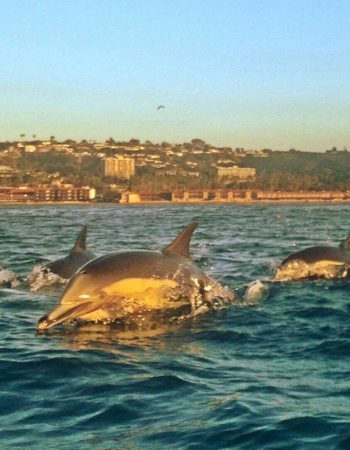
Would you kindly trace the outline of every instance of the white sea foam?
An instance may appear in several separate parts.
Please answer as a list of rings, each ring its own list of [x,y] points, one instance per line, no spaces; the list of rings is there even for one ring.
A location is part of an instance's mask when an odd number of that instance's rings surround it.
[[[67,280],[62,278],[56,274],[52,272],[46,267],[43,265],[37,265],[33,267],[32,272],[28,276],[26,280],[28,284],[31,291],[37,291],[41,289],[41,288],[60,285],[66,284]]]
[[[249,283],[246,289],[244,296],[244,302],[247,304],[255,304],[262,300],[268,293],[268,287],[263,283],[259,280],[252,281],[254,282]]]
[[[0,267],[0,286],[4,286],[13,288],[14,287],[18,287],[20,283],[16,276],[16,275],[13,271]]]
[[[325,260],[316,261],[312,263],[307,263],[301,259],[294,259],[278,267],[277,267],[275,276],[273,281],[280,281],[301,280],[310,278],[327,279],[339,279],[348,277],[349,269],[349,265],[344,262],[341,262]]]

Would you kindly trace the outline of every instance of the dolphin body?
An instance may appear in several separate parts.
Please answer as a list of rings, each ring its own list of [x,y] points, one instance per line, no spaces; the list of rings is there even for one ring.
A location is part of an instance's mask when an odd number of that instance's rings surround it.
[[[49,263],[44,266],[43,269],[47,269],[51,272],[65,279],[71,278],[76,272],[79,268],[92,259],[96,257],[94,254],[86,249],[86,241],[87,227],[88,226],[84,225],[81,230],[78,236],[74,245],[70,251],[70,253],[65,257]]]
[[[331,279],[344,278],[348,276],[350,267],[350,233],[346,239],[342,241],[338,247],[326,246],[320,246],[310,247],[292,254],[285,259],[277,269],[274,280],[280,281],[310,279]]]
[[[189,245],[196,223],[191,223],[177,236],[173,242],[161,251],[138,251],[116,252],[94,259],[83,266],[69,282],[60,300],[60,305],[39,320],[37,326],[38,331],[47,329],[61,323],[66,323],[76,320],[88,322],[118,322],[131,323],[135,319],[137,325],[147,325],[150,316],[157,317],[166,311],[168,318],[182,317],[208,310],[234,299],[233,293],[205,274],[190,260]]]

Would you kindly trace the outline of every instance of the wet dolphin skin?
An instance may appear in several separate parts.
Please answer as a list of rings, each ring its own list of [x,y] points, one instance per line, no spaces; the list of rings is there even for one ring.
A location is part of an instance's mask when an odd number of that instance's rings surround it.
[[[170,245],[166,246],[162,251],[138,251],[116,252],[94,259],[83,266],[69,282],[61,298],[59,306],[39,320],[37,326],[38,330],[44,330],[60,323],[66,323],[78,319],[84,321],[111,321],[132,315],[143,317],[150,311],[171,311],[175,314],[187,314],[209,305],[216,297],[232,299],[233,295],[230,291],[205,274],[191,261],[189,253],[189,245],[192,234],[197,224],[193,222],[181,232]]]
[[[320,246],[310,247],[292,254],[285,259],[277,269],[275,277],[276,280],[288,280],[313,279],[317,278],[330,279],[343,278],[347,277],[350,266],[350,234],[346,239],[342,241],[338,247],[326,246]]]
[[[80,267],[81,267],[87,262],[96,257],[94,254],[86,249],[86,242],[87,226],[83,226],[79,234],[73,247],[70,251],[69,254],[65,257],[47,264],[43,267],[49,269],[53,273],[63,278],[68,279],[72,277]]]

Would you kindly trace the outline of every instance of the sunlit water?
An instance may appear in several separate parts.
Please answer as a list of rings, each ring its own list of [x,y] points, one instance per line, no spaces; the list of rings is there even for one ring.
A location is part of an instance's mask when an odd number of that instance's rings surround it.
[[[350,231],[350,205],[229,205],[88,206],[1,206],[0,211],[0,265],[24,280],[35,265],[65,256],[73,244],[82,224],[88,224],[88,246],[97,256],[114,250],[158,249],[168,244],[183,227],[195,219],[200,223],[192,241],[192,257],[202,269],[244,298],[247,285],[260,279],[264,285],[255,285],[251,305],[230,306],[195,318],[172,328],[136,333],[120,332],[111,326],[86,326],[37,336],[35,327],[37,320],[56,305],[63,287],[58,285],[32,292],[22,284],[13,289],[2,287],[0,291],[1,380],[0,409],[0,448],[131,449],[349,449],[350,442],[350,281],[269,283],[266,279],[280,261],[290,253],[308,246],[320,244],[337,245]]]

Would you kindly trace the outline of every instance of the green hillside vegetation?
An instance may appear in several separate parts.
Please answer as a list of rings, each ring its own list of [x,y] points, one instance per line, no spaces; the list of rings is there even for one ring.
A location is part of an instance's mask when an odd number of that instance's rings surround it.
[[[24,182],[30,184],[34,185],[42,183],[46,183],[50,180],[59,179],[64,182],[79,185],[96,185],[95,187],[101,186],[103,175],[103,168],[101,159],[94,155],[88,156],[84,156],[80,158],[52,150],[46,153],[30,153],[19,157],[16,162],[16,168],[18,172],[14,180],[14,184],[20,184]]]
[[[331,151],[324,153],[316,153],[293,151],[287,152],[273,152],[266,158],[256,158],[248,156],[244,159],[244,166],[257,168],[257,179],[253,186],[256,188],[274,190],[327,190],[331,189],[336,190],[345,190],[350,189],[350,153],[346,151]]]
[[[2,185],[9,184],[16,186],[23,184],[32,185],[45,184],[55,181],[77,185],[88,185],[107,192],[112,184],[140,192],[156,193],[177,190],[211,189],[222,188],[246,188],[268,190],[350,190],[350,153],[345,150],[338,152],[335,148],[324,153],[314,153],[291,150],[287,152],[275,151],[265,151],[265,157],[247,154],[243,149],[232,150],[228,148],[217,149],[215,153],[203,141],[195,139],[192,143],[172,146],[166,143],[145,145],[142,151],[146,158],[150,155],[157,160],[158,164],[150,162],[137,166],[135,175],[129,180],[123,180],[113,177],[104,177],[103,162],[98,151],[107,156],[121,155],[138,158],[138,152],[131,148],[118,149],[107,146],[99,150],[94,149],[92,145],[85,142],[74,145],[71,153],[52,149],[46,152],[22,152],[15,150],[0,158],[2,164],[10,167],[16,171],[11,179],[3,177],[0,181]],[[230,178],[218,179],[217,174],[217,165],[248,167],[256,168],[256,180],[252,182],[241,182]],[[139,141],[133,139],[132,145],[138,145]],[[165,153],[170,148],[175,151]],[[9,144],[0,148],[5,150]]]

